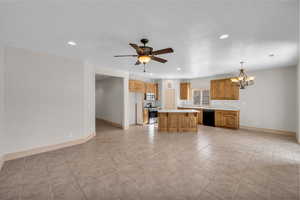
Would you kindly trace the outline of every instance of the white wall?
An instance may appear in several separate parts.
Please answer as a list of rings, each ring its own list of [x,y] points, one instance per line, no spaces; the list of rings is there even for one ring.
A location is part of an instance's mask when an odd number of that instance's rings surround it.
[[[169,88],[168,87],[169,85],[172,87],[168,89],[173,89],[175,90],[175,97],[176,97],[175,101],[175,105],[179,105],[180,99],[180,80],[174,79],[171,80],[163,80],[159,83],[161,87],[160,91],[161,93],[161,97],[160,95],[161,101],[161,107],[164,108],[165,106],[165,90]]]
[[[96,118],[100,118],[106,120],[122,125],[123,123],[123,103],[124,105],[123,96],[123,79],[119,77],[111,77],[96,81]]]
[[[4,147],[5,140],[4,135],[4,47],[2,46],[0,46],[0,169],[1,167],[1,159],[3,155],[4,151],[3,147]]]
[[[43,146],[62,143],[68,141],[86,137],[95,127],[87,127],[85,118],[88,114],[88,104],[92,105],[92,102],[87,103],[88,99],[85,95],[91,95],[94,93],[84,91],[92,88],[88,83],[84,66],[82,62],[46,54],[42,53],[37,53],[26,50],[13,48],[6,48],[5,61],[5,135],[6,142],[4,147],[5,153],[21,151]]]
[[[297,74],[296,67],[284,67],[286,68],[281,68],[248,72],[248,74],[256,77],[254,85],[249,87],[244,90],[240,90],[240,101],[214,101],[211,103],[221,105],[222,103],[227,106],[233,106],[240,107],[240,124],[243,126],[248,126],[260,128],[265,128],[297,132],[297,96],[296,92],[297,78]],[[210,78],[196,79],[191,80],[192,88],[209,88],[210,80],[217,77],[211,77]],[[222,77],[227,77],[230,75],[225,75]],[[219,75],[218,78],[222,78]]]
[[[300,15],[298,11],[298,58],[297,75],[297,126],[297,138],[299,144],[300,142],[300,107],[299,103],[300,101]],[[300,10],[300,3],[298,3],[298,10]]]
[[[297,129],[297,138],[299,144],[300,142],[300,104],[299,106],[300,98],[300,60],[299,58],[297,69],[297,126],[298,124]],[[300,52],[299,55],[300,57]],[[300,44],[299,45],[300,47]]]
[[[93,65],[90,65],[86,63],[84,65],[84,114],[85,112],[84,119],[85,119],[84,124],[84,132],[87,133],[93,133],[96,131],[95,128],[95,69]]]

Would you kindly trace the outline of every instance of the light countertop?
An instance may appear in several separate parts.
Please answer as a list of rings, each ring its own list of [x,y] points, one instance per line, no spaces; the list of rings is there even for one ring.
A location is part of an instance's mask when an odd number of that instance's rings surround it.
[[[174,109],[170,110],[166,109],[161,109],[163,110],[158,110],[159,113],[195,113],[200,111],[194,110],[187,110],[189,109],[185,110],[178,110]]]
[[[236,111],[239,111],[240,109],[236,107],[224,106],[203,106],[187,105],[181,105],[177,107],[184,108],[200,109],[205,109],[220,110]]]

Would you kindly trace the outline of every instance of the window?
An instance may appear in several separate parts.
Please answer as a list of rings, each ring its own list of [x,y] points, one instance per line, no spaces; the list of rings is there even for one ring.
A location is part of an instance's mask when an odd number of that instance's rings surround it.
[[[193,104],[196,105],[209,105],[210,101],[210,93],[209,89],[193,89]]]

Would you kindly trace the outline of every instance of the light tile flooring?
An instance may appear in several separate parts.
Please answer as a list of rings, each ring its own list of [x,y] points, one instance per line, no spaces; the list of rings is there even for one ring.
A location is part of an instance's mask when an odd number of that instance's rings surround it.
[[[299,200],[300,162],[300,145],[291,137],[251,132],[240,130],[240,131],[201,126],[198,133],[157,133],[153,127],[131,127],[127,132],[98,122],[97,127],[97,136],[87,143],[80,145],[56,151],[6,162],[0,174],[0,200],[10,199],[33,200],[62,200],[67,199],[71,200],[144,199],[152,200],[157,199],[185,199],[189,200],[193,199],[214,200],[222,199],[277,200]]]

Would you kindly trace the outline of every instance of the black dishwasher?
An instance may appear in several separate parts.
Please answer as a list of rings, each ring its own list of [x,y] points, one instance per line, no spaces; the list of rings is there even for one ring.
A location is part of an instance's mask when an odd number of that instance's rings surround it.
[[[215,111],[210,109],[203,109],[203,125],[210,126],[215,126]]]

